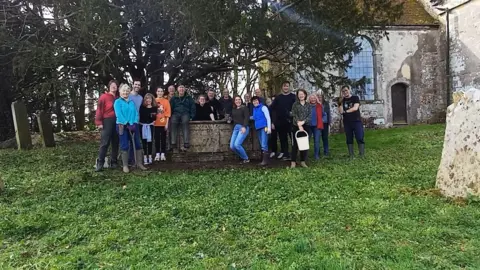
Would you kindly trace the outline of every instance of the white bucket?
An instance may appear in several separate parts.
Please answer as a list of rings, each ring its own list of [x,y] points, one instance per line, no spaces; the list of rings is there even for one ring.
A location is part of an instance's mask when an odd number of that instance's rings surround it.
[[[309,137],[307,132],[305,131],[298,130],[295,134],[295,139],[296,139],[299,151],[309,150]],[[302,133],[306,136],[300,137],[297,136],[300,134]]]

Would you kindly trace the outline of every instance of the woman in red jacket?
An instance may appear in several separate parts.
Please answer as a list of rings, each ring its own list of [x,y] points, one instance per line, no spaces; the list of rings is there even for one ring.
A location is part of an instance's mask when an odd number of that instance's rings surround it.
[[[96,161],[96,170],[97,172],[102,170],[104,166],[106,154],[108,150],[109,145],[112,144],[110,168],[117,168],[117,161],[119,145],[119,138],[116,131],[116,116],[114,110],[114,103],[117,98],[117,93],[118,83],[112,79],[108,84],[108,91],[101,95],[98,101],[95,119],[95,124],[101,132],[101,140],[98,158]]]
[[[312,136],[314,140],[314,156],[316,160],[320,159],[320,140],[321,132],[324,127],[322,118],[323,114],[323,105],[318,101],[318,97],[315,94],[311,94],[309,98],[309,102],[312,107],[311,112],[310,132],[310,136]]]

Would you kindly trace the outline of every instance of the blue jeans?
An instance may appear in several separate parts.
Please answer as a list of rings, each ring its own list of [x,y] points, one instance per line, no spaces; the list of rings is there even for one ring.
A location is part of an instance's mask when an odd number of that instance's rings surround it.
[[[249,133],[249,128],[247,125],[246,130],[246,131],[243,135],[241,132],[242,125],[237,124],[234,127],[230,142],[230,147],[233,152],[237,154],[240,158],[244,160],[248,160],[248,157],[245,150],[242,145]]]
[[[314,143],[314,155],[315,159],[319,159],[320,157],[320,138],[322,131],[315,126],[310,126],[310,136],[313,137]]]
[[[357,144],[364,144],[364,132],[363,123],[360,121],[356,121],[350,122],[344,121],[344,128],[346,136],[346,141],[347,145],[349,144],[353,144],[353,138],[355,137]]]
[[[128,130],[126,124],[124,127],[123,134],[120,134],[119,129],[119,125],[116,125],[116,129],[119,135],[120,143],[120,149],[123,151],[128,151],[130,146],[131,138],[130,131]],[[141,150],[140,136],[139,135],[140,132],[137,124],[136,127],[135,131],[133,135],[134,137],[135,149],[137,150]],[[133,153],[133,148],[131,152]]]
[[[264,128],[257,130],[258,139],[261,147],[262,152],[268,152],[268,135]]]

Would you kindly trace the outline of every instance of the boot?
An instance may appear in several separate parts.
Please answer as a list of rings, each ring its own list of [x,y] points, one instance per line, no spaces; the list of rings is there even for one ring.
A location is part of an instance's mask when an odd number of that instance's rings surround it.
[[[365,144],[360,144],[358,145],[359,149],[359,154],[361,158],[362,156],[362,159],[365,155]]]
[[[122,165],[124,174],[125,173],[129,173],[129,169],[128,162],[129,156],[128,151],[122,151],[121,153]]]
[[[262,153],[262,162],[259,164],[262,166],[267,166],[269,163],[269,153],[266,151]]]
[[[103,170],[104,164],[104,162],[100,162],[98,158],[97,157],[96,162],[95,172],[99,172]]]
[[[349,144],[347,145],[348,149],[349,155],[350,158],[354,158],[354,151],[353,144]]]
[[[147,170],[147,168],[142,164],[143,150],[137,150],[135,154],[136,154],[136,165],[139,169],[143,170]]]

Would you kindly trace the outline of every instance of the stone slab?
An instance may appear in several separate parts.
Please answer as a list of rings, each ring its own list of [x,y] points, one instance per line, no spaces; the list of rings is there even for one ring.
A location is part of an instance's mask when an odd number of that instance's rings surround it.
[[[16,101],[18,102],[13,102],[11,106],[14,123],[16,137],[17,145],[17,149],[30,149],[32,146],[32,141],[29,126],[29,122],[28,118],[27,109],[24,103],[20,101]]]
[[[42,143],[44,147],[55,147],[55,140],[54,136],[53,127],[50,118],[45,112],[41,111],[40,110],[37,114],[37,119],[39,127]]]

